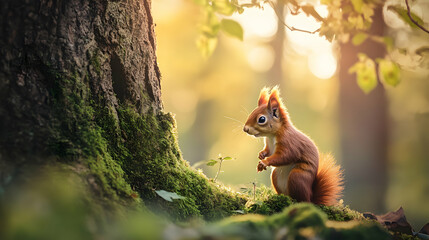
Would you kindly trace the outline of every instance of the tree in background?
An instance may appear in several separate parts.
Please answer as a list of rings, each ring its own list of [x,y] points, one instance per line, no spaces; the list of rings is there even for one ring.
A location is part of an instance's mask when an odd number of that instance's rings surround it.
[[[345,184],[344,199],[348,202],[354,199],[361,199],[353,204],[354,207],[363,211],[372,211],[381,212],[385,211],[385,197],[387,185],[387,171],[388,161],[387,154],[389,123],[387,113],[387,101],[384,88],[380,85],[366,95],[354,80],[356,78],[349,71],[358,59],[358,55],[361,53],[368,55],[371,59],[382,58],[386,55],[386,50],[379,43],[372,41],[368,41],[356,47],[352,42],[341,44],[341,51],[339,71],[340,88],[339,93],[339,107],[341,147],[341,151],[345,173]],[[370,34],[377,36],[382,36],[385,31],[381,8],[376,8],[371,27]],[[362,192],[371,197],[362,201]]]

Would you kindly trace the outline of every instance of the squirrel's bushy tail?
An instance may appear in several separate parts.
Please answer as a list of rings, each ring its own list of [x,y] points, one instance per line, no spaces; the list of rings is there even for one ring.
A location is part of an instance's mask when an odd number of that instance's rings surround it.
[[[315,181],[313,187],[313,193],[312,202],[316,204],[321,204],[330,206],[335,205],[338,201],[344,188],[343,185],[343,179],[342,172],[339,165],[335,165],[335,160],[332,155],[328,154],[321,154],[319,160],[319,165],[318,170]]]

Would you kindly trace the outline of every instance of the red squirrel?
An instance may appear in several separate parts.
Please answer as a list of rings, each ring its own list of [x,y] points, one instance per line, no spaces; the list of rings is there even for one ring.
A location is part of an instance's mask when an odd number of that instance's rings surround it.
[[[303,201],[326,205],[335,205],[341,195],[343,188],[343,182],[342,173],[339,166],[335,165],[335,161],[331,155],[320,155],[317,147],[313,141],[307,136],[296,128],[295,128],[290,119],[287,111],[279,96],[279,92],[278,87],[274,87],[271,91],[267,88],[262,89],[258,102],[258,106],[249,116],[246,122],[243,130],[250,135],[257,137],[265,137],[265,148],[260,152],[258,156],[260,160],[257,167],[258,172],[266,170],[268,165],[274,167],[271,174],[272,185],[277,193],[288,195],[300,202]]]

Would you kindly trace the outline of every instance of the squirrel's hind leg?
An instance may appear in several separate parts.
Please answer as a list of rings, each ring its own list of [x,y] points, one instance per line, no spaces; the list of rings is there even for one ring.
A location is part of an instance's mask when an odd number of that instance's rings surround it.
[[[304,170],[299,168],[293,168],[289,175],[287,186],[287,190],[290,196],[295,199],[299,202],[309,202],[311,201],[312,193],[312,187],[314,179],[314,174],[309,171]]]

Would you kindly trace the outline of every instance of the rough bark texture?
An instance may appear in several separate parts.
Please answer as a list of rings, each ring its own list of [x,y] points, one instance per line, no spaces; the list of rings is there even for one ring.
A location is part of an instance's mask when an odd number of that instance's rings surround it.
[[[147,205],[155,205],[164,209],[172,216],[181,219],[193,216],[203,216],[208,219],[221,217],[242,206],[242,199],[215,186],[202,175],[191,169],[182,158],[176,142],[174,119],[168,114],[162,112],[160,76],[155,53],[156,46],[149,0],[110,1],[68,0],[42,0],[38,1],[18,0],[4,0],[0,8],[0,189],[6,188],[12,179],[17,179],[28,173],[21,170],[30,165],[36,167],[48,164],[65,166],[78,174],[89,187],[94,196],[106,205],[139,203],[139,194]],[[178,193],[186,197],[185,201],[165,204],[153,191],[161,189]]]
[[[1,144],[5,157],[10,153],[19,153],[19,157],[26,156],[21,153],[38,154],[47,152],[46,136],[57,128],[52,120],[57,117],[53,105],[63,83],[61,78],[75,78],[87,86],[90,90],[87,94],[102,96],[100,100],[107,108],[116,109],[119,102],[132,104],[141,112],[147,112],[149,108],[157,112],[161,110],[160,89],[160,77],[156,62],[154,36],[148,2],[142,1],[133,1],[129,3],[98,1],[47,1],[7,1],[2,3],[1,66]]]

